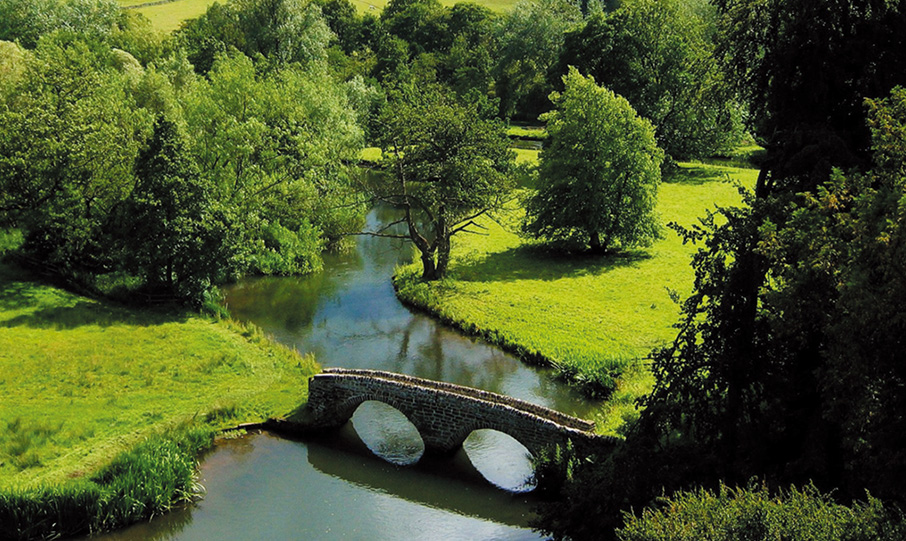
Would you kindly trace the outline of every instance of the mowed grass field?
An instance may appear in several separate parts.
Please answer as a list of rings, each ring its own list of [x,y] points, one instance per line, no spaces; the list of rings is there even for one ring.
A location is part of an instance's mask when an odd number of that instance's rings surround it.
[[[453,324],[530,355],[539,355],[561,366],[561,371],[581,381],[585,374],[599,370],[625,370],[610,401],[596,420],[601,433],[617,433],[624,417],[635,415],[634,400],[649,389],[652,382],[645,359],[654,347],[673,339],[681,307],[670,298],[673,291],[680,299],[690,295],[694,277],[690,262],[696,246],[687,245],[671,230],[665,230],[664,238],[650,247],[607,256],[567,256],[545,251],[542,246],[522,239],[517,233],[523,211],[516,207],[498,223],[484,219],[485,235],[457,235],[453,240],[453,258],[448,279],[438,283],[423,284],[417,280],[420,270],[417,264],[400,270],[397,280],[401,297],[434,313]],[[731,179],[752,187],[758,170],[686,163],[660,186],[658,209],[663,225],[673,221],[690,227],[711,208],[741,204],[741,198]],[[534,151],[521,150],[518,155],[521,162],[536,159]]]
[[[0,476],[0,492],[6,488],[53,484],[90,474],[152,433],[164,432],[188,420],[204,421],[218,428],[289,413],[306,400],[307,377],[318,370],[314,360],[271,342],[257,329],[184,312],[137,311],[89,299],[31,280],[22,271],[0,264]]]
[[[166,32],[171,32],[179,28],[183,21],[194,18],[204,14],[208,7],[218,0],[178,0],[158,4],[150,0],[117,0],[122,7],[131,7],[148,18],[156,29]],[[389,0],[350,0],[360,13],[369,13],[379,16]],[[475,0],[474,3],[484,6],[496,12],[501,13],[507,11],[514,6],[517,0]],[[444,6],[453,6],[459,0],[440,0]],[[222,4],[228,0],[219,0]]]

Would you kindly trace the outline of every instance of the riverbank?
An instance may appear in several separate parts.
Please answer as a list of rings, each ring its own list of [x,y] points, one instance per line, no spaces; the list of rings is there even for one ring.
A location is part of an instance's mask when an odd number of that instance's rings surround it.
[[[437,283],[420,283],[418,264],[400,268],[394,281],[401,301],[428,312],[451,325],[510,350],[527,361],[555,366],[560,374],[592,394],[606,395],[609,401],[596,418],[599,432],[617,436],[624,421],[636,415],[635,399],[649,390],[652,380],[645,361],[652,348],[673,339],[680,308],[675,301],[690,294],[694,277],[689,261],[696,248],[685,244],[672,230],[650,248],[603,257],[565,256],[545,251],[543,246],[523,240],[516,234],[523,210],[515,206],[499,223],[484,219],[485,235],[461,235],[454,238],[449,278]],[[663,223],[675,222],[687,227],[715,206],[739,205],[742,199],[731,180],[752,186],[758,170],[687,163],[661,185],[658,208]]]
[[[168,506],[172,499],[192,496],[164,473],[169,466],[195,460],[198,451],[208,446],[216,429],[287,414],[306,401],[308,376],[319,370],[314,360],[272,341],[255,327],[178,310],[136,310],[79,296],[33,280],[24,271],[0,263],[0,395],[0,524],[0,538],[47,536],[56,531],[7,532],[19,520],[19,528],[34,527],[44,513],[51,517],[82,517],[74,531],[121,526],[123,521],[96,518],[106,512],[102,502],[133,502],[132,521],[155,512],[155,508],[136,503],[151,498],[158,506]],[[158,472],[160,482],[128,480],[136,471]],[[148,495],[145,488],[158,485],[161,490]]]

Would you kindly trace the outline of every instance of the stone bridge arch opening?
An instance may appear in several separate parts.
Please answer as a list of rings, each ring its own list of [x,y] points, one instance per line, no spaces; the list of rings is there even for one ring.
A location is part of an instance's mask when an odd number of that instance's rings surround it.
[[[535,488],[533,476],[533,454],[518,439],[507,433],[493,428],[480,428],[472,431],[463,441],[462,448],[472,466],[490,483],[509,492],[528,492]]]
[[[350,417],[351,424],[358,437],[372,453],[389,462],[399,465],[409,465],[418,462],[424,454],[426,446],[417,428],[404,413],[392,405],[382,401],[370,399],[358,402]]]

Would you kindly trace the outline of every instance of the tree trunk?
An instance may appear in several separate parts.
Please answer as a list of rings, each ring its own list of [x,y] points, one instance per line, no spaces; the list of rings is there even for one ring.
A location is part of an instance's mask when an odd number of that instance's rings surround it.
[[[605,253],[607,248],[606,243],[602,243],[600,237],[599,233],[596,231],[591,231],[590,234],[589,247],[590,245],[590,251],[595,254],[601,254]]]
[[[451,246],[450,239],[450,234],[447,227],[444,209],[442,206],[438,213],[438,218],[436,230],[436,239],[435,243],[437,247],[437,266],[436,279],[442,279],[446,274],[449,263]]]
[[[439,279],[437,268],[435,264],[434,255],[433,251],[421,251],[421,258],[423,269],[422,279],[426,281],[431,281]]]

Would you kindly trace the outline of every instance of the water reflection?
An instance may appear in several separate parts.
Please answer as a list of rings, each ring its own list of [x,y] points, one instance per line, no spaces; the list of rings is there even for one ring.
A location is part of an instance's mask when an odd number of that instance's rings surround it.
[[[365,401],[356,410],[351,419],[351,423],[358,436],[373,453],[391,463],[398,465],[410,465],[419,461],[425,450],[425,444],[417,429],[402,412],[387,404],[376,401]]]
[[[504,433],[495,430],[485,429],[480,429],[472,432],[463,443],[463,448],[473,466],[492,484],[510,492],[528,492],[535,488],[532,478],[533,471],[530,452],[516,439]]]
[[[490,487],[484,488],[464,480],[452,470],[449,463],[403,468],[381,461],[367,451],[345,443],[347,438],[301,443],[265,435],[235,440],[220,446],[205,462],[201,474],[209,494],[194,506],[104,537],[108,540],[169,539],[191,540],[268,538],[275,539],[453,539],[540,539],[527,528],[526,500],[520,496],[512,496]]]
[[[548,373],[526,366],[509,354],[438,324],[432,319],[409,310],[396,300],[390,279],[396,267],[411,260],[412,250],[408,243],[384,238],[361,237],[351,253],[328,255],[323,272],[309,277],[265,278],[244,281],[226,290],[228,307],[236,317],[254,322],[283,343],[314,354],[323,366],[381,369],[470,386],[509,395],[581,417],[588,417],[598,406],[581,397],[571,389],[552,380]],[[368,214],[367,227],[374,231],[395,218],[395,210],[380,208]]]

